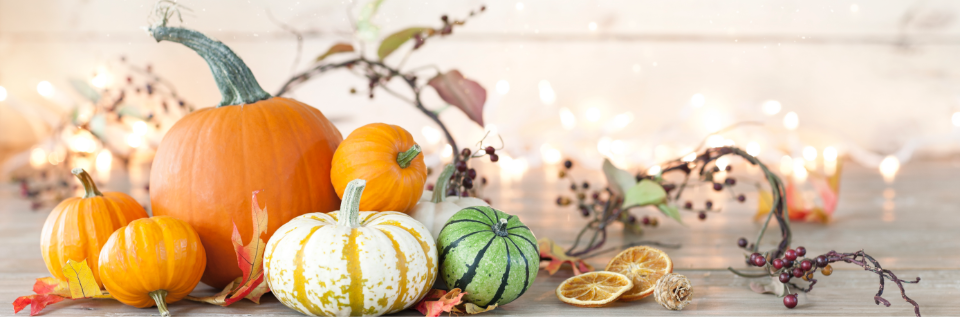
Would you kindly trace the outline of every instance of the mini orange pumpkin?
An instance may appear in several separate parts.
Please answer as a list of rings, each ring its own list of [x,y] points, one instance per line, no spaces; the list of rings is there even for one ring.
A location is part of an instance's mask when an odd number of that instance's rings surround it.
[[[80,180],[85,190],[85,196],[69,198],[57,205],[48,216],[43,227],[41,237],[41,251],[47,268],[53,276],[61,280],[67,280],[62,269],[68,260],[81,261],[86,260],[92,271],[99,286],[103,287],[98,271],[98,255],[112,232],[136,219],[149,217],[143,207],[130,196],[119,192],[100,192],[89,174],[81,168],[71,170]]]
[[[426,178],[426,170],[420,146],[415,143],[411,134],[399,126],[380,123],[372,123],[354,130],[339,146],[333,156],[332,165],[331,180],[338,196],[342,198],[348,183],[355,179],[366,179],[367,184],[360,203],[360,211],[395,211],[407,213],[417,204],[423,192]]]
[[[165,303],[173,303],[187,296],[199,282],[206,264],[206,254],[196,231],[186,222],[167,216],[158,216],[151,218],[138,219],[113,233],[99,255],[99,273],[108,292],[116,299],[125,304],[140,308],[157,305],[162,316],[169,316]]]

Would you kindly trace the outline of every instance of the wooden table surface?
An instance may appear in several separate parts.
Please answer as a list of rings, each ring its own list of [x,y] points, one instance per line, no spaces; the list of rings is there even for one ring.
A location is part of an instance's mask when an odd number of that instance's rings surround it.
[[[555,296],[555,287],[572,275],[566,267],[552,277],[542,270],[532,288],[521,298],[485,315],[596,316],[680,315],[745,316],[803,315],[808,316],[913,316],[913,306],[902,300],[895,286],[888,282],[884,296],[893,306],[875,306],[873,298],[878,288],[878,277],[853,265],[836,263],[833,276],[822,277],[812,292],[799,295],[799,307],[787,310],[778,297],[753,293],[749,288],[750,279],[738,277],[727,271],[726,267],[745,268],[742,251],[735,244],[739,237],[754,237],[761,224],[752,221],[757,197],[749,180],[753,177],[745,170],[736,169],[733,174],[741,181],[737,188],[747,191],[748,202],[743,205],[731,200],[728,193],[690,193],[696,204],[710,198],[724,211],[711,214],[707,221],[699,221],[694,213],[684,213],[685,226],[667,220],[652,210],[636,210],[638,215],[658,215],[661,225],[638,236],[613,229],[606,246],[613,247],[632,241],[648,240],[681,244],[679,249],[664,249],[675,262],[675,271],[689,277],[694,287],[694,298],[684,311],[674,312],[663,309],[650,298],[603,308],[578,308],[561,303]],[[906,286],[907,294],[920,303],[922,316],[960,316],[960,194],[960,160],[912,161],[903,167],[893,184],[887,185],[875,170],[848,164],[843,175],[839,206],[833,222],[827,225],[794,223],[794,246],[805,246],[810,254],[820,254],[832,250],[852,252],[862,248],[902,278],[922,277],[920,284]],[[12,303],[17,296],[30,295],[35,278],[49,275],[39,252],[39,236],[47,211],[30,211],[28,202],[19,199],[9,185],[0,190],[0,288],[0,303]],[[572,238],[585,222],[572,207],[560,208],[553,203],[558,194],[569,192],[566,183],[557,183],[554,169],[530,169],[521,181],[492,184],[486,192],[498,208],[518,215],[539,237],[550,237],[562,245],[570,245]],[[183,301],[168,306],[173,316],[245,315],[249,316],[300,315],[267,295],[259,306],[245,300],[226,308]],[[136,309],[112,300],[85,299],[58,303],[48,307],[43,315],[124,316],[157,315],[156,308]],[[594,266],[602,268],[615,252],[589,259]],[[573,174],[600,184],[600,175],[580,170]],[[201,284],[194,294],[210,294],[213,289]],[[10,305],[0,311],[0,316],[14,316]],[[415,316],[418,312],[407,310],[396,315]],[[763,248],[772,248],[775,242],[769,239]]]

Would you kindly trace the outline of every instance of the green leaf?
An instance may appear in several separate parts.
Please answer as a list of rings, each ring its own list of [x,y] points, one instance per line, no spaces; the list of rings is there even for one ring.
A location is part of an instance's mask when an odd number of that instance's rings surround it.
[[[661,212],[677,221],[677,222],[682,224],[683,223],[681,217],[681,216],[678,210],[675,206],[671,206],[664,203],[662,203],[657,205],[657,207]]]
[[[666,202],[667,194],[661,185],[649,179],[642,179],[639,183],[628,189],[624,195],[624,200],[623,204],[624,208],[628,208],[638,206],[642,206],[662,204]]]
[[[349,52],[353,52],[354,48],[351,44],[343,43],[337,43],[328,49],[325,53],[321,55],[316,58],[315,62],[319,62],[331,55],[339,53]]]
[[[386,37],[381,43],[378,49],[378,57],[382,60],[391,54],[406,42],[413,38],[417,34],[427,33],[429,34],[433,32],[433,29],[428,27],[411,27],[392,34]]]
[[[379,26],[373,23],[372,19],[377,12],[383,1],[384,0],[375,0],[367,3],[362,7],[358,16],[356,28],[358,37],[365,41],[372,41],[379,37]]]
[[[636,183],[635,177],[627,171],[618,168],[611,163],[609,159],[605,158],[603,164],[602,169],[607,179],[608,185],[613,192],[620,195],[623,195],[627,189],[632,188]]]

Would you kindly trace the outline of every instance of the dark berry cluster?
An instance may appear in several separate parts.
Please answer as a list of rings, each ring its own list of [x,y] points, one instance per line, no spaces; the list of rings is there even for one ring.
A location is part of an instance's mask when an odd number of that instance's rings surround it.
[[[558,177],[562,179],[568,179],[570,182],[569,188],[573,193],[573,198],[563,195],[559,196],[556,200],[557,205],[562,206],[567,206],[575,204],[579,213],[585,218],[593,216],[605,219],[609,219],[620,222],[629,228],[637,232],[640,231],[641,226],[649,226],[656,227],[659,223],[658,219],[654,217],[646,216],[639,218],[628,211],[621,210],[622,198],[614,195],[609,188],[592,188],[589,182],[578,182],[569,174],[574,165],[570,159],[563,162],[563,169],[558,173]]]
[[[814,258],[805,258],[806,254],[806,249],[802,246],[795,249],[788,249],[784,251],[782,257],[776,258],[768,258],[758,252],[754,252],[746,259],[749,265],[765,268],[770,273],[778,278],[781,283],[788,284],[796,288],[806,292],[810,291],[816,282],[813,274],[819,270],[822,275],[829,276],[833,273],[833,269],[826,255],[820,255]],[[785,296],[784,301],[784,305],[788,308],[794,308],[799,303],[796,294],[790,294]],[[790,282],[795,278],[800,278],[810,283],[806,289]],[[753,249],[753,245],[748,245],[746,238],[740,238],[737,242],[738,246],[748,250]]]

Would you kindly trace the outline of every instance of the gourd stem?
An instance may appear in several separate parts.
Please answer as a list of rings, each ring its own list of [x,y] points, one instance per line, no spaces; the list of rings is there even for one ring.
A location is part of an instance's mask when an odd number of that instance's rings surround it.
[[[493,224],[491,227],[494,233],[499,236],[503,237],[508,236],[508,231],[507,233],[506,227],[508,222],[507,219],[501,218],[500,218],[498,223]]]
[[[447,164],[439,175],[435,185],[431,202],[435,203],[439,203],[445,200],[447,190],[450,179],[454,172],[455,167],[454,164]]]
[[[79,179],[83,186],[85,191],[83,198],[90,198],[98,196],[103,196],[96,186],[94,181],[90,175],[86,171],[81,168],[74,168],[71,172]]]
[[[155,302],[162,317],[170,317],[171,315],[168,310],[166,304],[165,299],[168,294],[167,290],[157,290],[149,293],[149,295]]]
[[[199,32],[189,29],[160,25],[148,28],[149,33],[159,42],[164,40],[182,44],[193,50],[207,61],[222,96],[222,99],[218,107],[233,105],[250,104],[273,97],[261,88],[252,73],[242,60],[228,47],[221,42],[212,39]]]
[[[338,225],[341,226],[351,228],[356,228],[360,227],[359,214],[359,207],[362,194],[365,187],[366,181],[362,179],[355,179],[347,184],[343,194],[340,210],[338,214]]]
[[[401,168],[405,168],[409,166],[415,157],[416,158],[422,151],[421,146],[414,144],[410,149],[404,152],[398,153],[397,158],[397,162]]]

